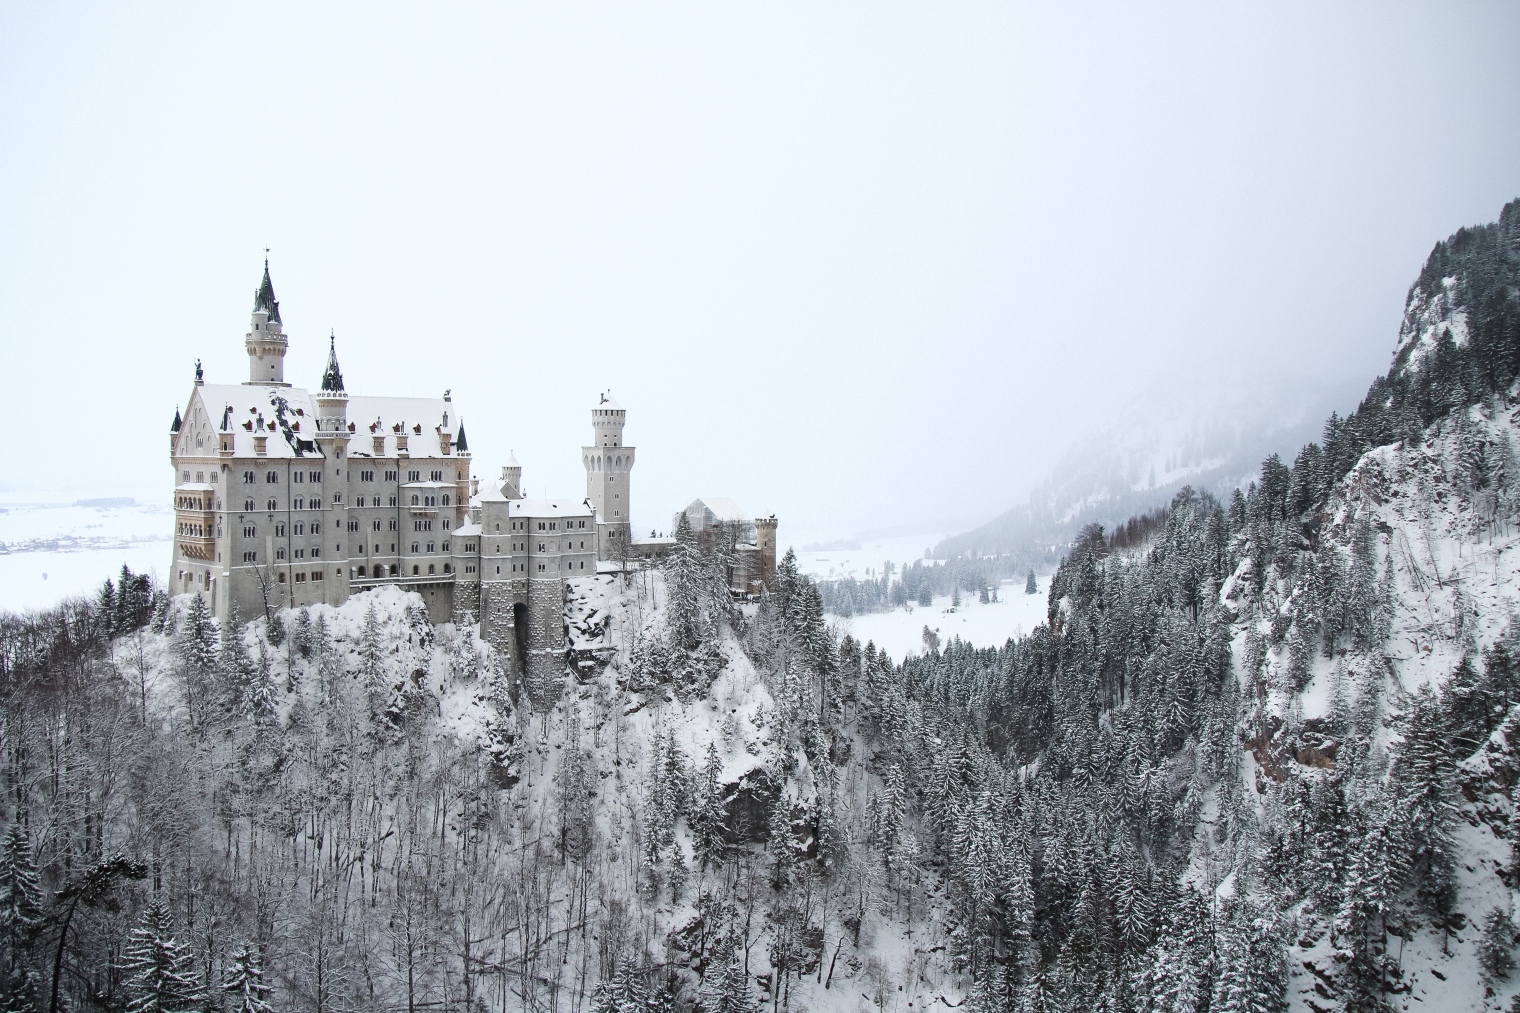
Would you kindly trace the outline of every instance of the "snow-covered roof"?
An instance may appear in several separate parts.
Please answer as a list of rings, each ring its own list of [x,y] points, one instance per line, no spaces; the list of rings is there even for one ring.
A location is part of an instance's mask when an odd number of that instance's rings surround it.
[[[749,514],[732,499],[725,497],[707,497],[694,500],[685,510],[689,515],[694,511],[700,513],[704,506],[717,522],[740,522],[749,523],[753,516]]]
[[[592,510],[585,502],[568,499],[520,499],[511,501],[508,508],[510,516],[541,518],[569,516],[589,516]]]
[[[608,392],[602,395],[599,403],[595,406],[597,410],[618,411],[624,411],[623,407]]]
[[[274,437],[267,440],[265,456],[272,458],[319,456],[314,395],[303,388],[245,384],[204,384],[196,386],[191,400],[198,398],[214,430],[233,434],[235,454],[253,454],[252,435]],[[413,457],[442,457],[440,432],[453,433],[458,424],[458,416],[451,413],[452,404],[440,398],[354,397],[348,398],[347,415],[356,437],[385,436],[384,457],[396,454],[397,436],[403,433],[408,437],[408,453]],[[375,456],[372,438],[350,440],[349,451],[352,457]]]
[[[454,537],[474,536],[482,535],[482,528],[480,524],[471,522],[455,528],[454,533]]]

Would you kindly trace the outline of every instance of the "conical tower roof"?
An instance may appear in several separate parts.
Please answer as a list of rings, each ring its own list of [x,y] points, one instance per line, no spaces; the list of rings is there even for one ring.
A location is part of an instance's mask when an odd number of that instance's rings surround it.
[[[277,323],[282,323],[279,311],[279,305],[273,290],[267,256],[266,258],[262,280],[255,296],[254,312],[263,311],[268,314],[269,319]]]
[[[459,453],[468,453],[468,446],[464,424],[461,419],[456,444],[456,448]]]
[[[320,389],[325,392],[343,393],[345,389],[335,350],[335,335],[330,335],[330,350]]]

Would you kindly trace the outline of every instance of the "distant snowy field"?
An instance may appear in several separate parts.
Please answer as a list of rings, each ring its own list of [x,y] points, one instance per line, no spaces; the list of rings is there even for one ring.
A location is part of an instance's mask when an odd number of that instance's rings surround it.
[[[955,637],[979,647],[1000,646],[1009,639],[1021,637],[1046,618],[1049,575],[1040,575],[1038,594],[1024,594],[1024,580],[1006,581],[999,589],[1000,602],[980,605],[974,595],[963,596],[961,609],[950,613],[951,597],[939,597],[931,608],[912,606],[883,613],[870,613],[847,618],[830,616],[830,621],[862,643],[872,641],[896,660],[922,652],[924,626],[936,632],[942,644]],[[879,577],[887,560],[899,567],[924,558],[926,551],[945,537],[943,532],[860,541],[860,547],[796,551],[799,570],[817,579],[831,579]]]
[[[1000,602],[980,605],[973,596],[964,596],[961,609],[949,612],[951,599],[947,596],[936,599],[934,606],[929,608],[913,606],[882,613],[873,613],[844,618],[830,616],[829,621],[862,643],[873,642],[899,662],[907,655],[921,653],[923,648],[922,632],[926,625],[938,634],[942,644],[955,637],[979,647],[1001,646],[1007,640],[1025,635],[1046,618],[1048,579],[1040,579],[1040,592],[1034,595],[1024,594],[1023,581],[1004,583],[999,590]]]
[[[82,506],[74,504],[10,503],[0,505],[0,575],[0,610],[19,611],[46,608],[69,596],[94,592],[103,581],[119,573],[122,565],[162,578],[169,561],[172,512],[165,506]]]

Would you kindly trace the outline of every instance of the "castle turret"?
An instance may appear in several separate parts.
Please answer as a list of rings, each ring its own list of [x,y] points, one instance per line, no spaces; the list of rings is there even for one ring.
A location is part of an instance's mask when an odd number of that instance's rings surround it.
[[[522,468],[514,454],[509,454],[509,459],[507,464],[503,466],[501,474],[501,491],[504,497],[509,500],[523,499],[522,486]]]
[[[587,475],[587,499],[593,508],[596,518],[599,559],[610,560],[624,558],[630,550],[631,528],[631,471],[635,458],[635,448],[624,446],[623,433],[627,412],[607,393],[603,393],[598,404],[592,410],[593,446],[583,447],[583,461]]]
[[[290,386],[284,381],[283,368],[288,342],[283,333],[278,301],[275,299],[266,256],[265,268],[261,284],[256,291],[250,330],[245,338],[250,370],[248,384]]]
[[[346,412],[348,399],[335,351],[335,335],[330,335],[330,345],[329,354],[320,387],[315,396],[318,418],[318,431],[324,433],[347,432]]]

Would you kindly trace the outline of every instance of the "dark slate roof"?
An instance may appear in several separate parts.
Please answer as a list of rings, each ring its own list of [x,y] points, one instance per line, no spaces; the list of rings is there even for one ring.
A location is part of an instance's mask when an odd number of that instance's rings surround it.
[[[254,308],[255,312],[262,310],[268,313],[269,319],[277,323],[282,323],[279,311],[279,305],[274,293],[268,265],[268,261],[266,256],[264,273],[260,287],[256,292]]]
[[[179,409],[176,408],[174,419],[171,425],[171,433],[178,433],[182,427],[182,418]]]
[[[468,452],[468,445],[464,426],[461,419],[456,444],[456,450],[460,453]]]
[[[335,336],[330,336],[330,350],[320,389],[326,392],[344,392],[344,385],[335,350]]]

